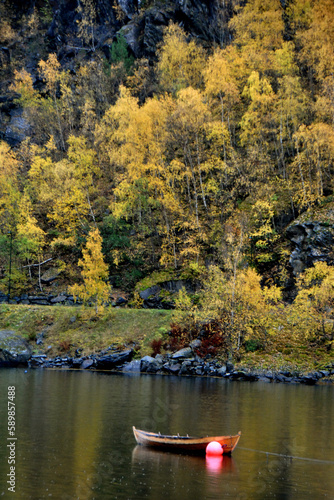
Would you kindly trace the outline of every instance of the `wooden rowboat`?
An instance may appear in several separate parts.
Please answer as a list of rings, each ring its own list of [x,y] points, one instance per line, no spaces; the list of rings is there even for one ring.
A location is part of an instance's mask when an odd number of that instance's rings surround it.
[[[133,425],[133,430],[135,438],[138,444],[174,452],[199,453],[205,453],[206,447],[210,442],[215,441],[219,442],[223,448],[223,454],[231,454],[237,445],[241,435],[241,432],[233,436],[210,436],[200,438],[185,436],[166,435],[158,434],[137,429]]]

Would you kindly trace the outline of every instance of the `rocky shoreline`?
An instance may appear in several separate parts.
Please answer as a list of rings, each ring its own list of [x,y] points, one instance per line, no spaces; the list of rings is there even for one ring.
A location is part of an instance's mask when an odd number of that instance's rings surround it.
[[[121,350],[118,346],[111,346],[107,349],[98,353],[85,356],[81,355],[80,349],[77,350],[74,357],[64,356],[49,357],[46,353],[33,354],[30,346],[26,340],[12,331],[2,330],[0,334],[0,367],[25,367],[33,369],[66,369],[104,371],[123,373],[154,374],[163,375],[206,377],[215,377],[233,381],[259,381],[271,383],[281,383],[315,385],[321,383],[334,383],[334,363],[319,371],[308,373],[301,373],[286,371],[257,370],[241,369],[229,362],[222,363],[213,358],[205,359],[200,358],[194,351],[195,346],[190,346],[173,353],[169,353],[165,355],[158,354],[154,357],[145,356],[140,359],[135,359],[135,350],[131,348]]]
[[[123,373],[134,373],[181,376],[210,377],[218,377],[233,381],[259,381],[271,383],[275,382],[282,383],[314,385],[320,382],[334,383],[334,366],[328,366],[327,369],[305,374],[292,373],[287,371],[280,371],[246,370],[237,368],[231,363],[222,364],[215,360],[203,360],[197,356],[185,359],[180,351],[172,355],[158,355],[154,357],[146,356],[137,361],[132,359],[134,351],[130,349],[124,351],[109,353],[104,352],[84,357],[63,357],[49,358],[45,355],[32,355],[27,365],[32,368],[71,368],[84,370],[111,371]]]

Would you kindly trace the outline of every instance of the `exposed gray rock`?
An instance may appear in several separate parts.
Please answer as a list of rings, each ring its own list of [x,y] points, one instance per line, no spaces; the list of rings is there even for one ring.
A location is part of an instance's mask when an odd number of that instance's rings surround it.
[[[90,368],[94,363],[93,359],[87,359],[83,361],[81,365],[81,368],[84,369]]]
[[[116,306],[125,306],[128,302],[128,300],[122,297],[118,297],[116,301]]]
[[[32,356],[28,362],[28,366],[31,368],[35,367],[43,367],[46,361],[46,355],[44,354],[36,354]]]
[[[172,359],[180,360],[181,359],[192,358],[193,356],[193,352],[191,348],[192,347],[188,347],[180,350],[173,354]]]
[[[141,359],[141,363],[144,365],[146,363],[153,363],[155,360],[156,359],[151,356],[147,355],[145,356]]]
[[[184,360],[182,364],[179,373],[181,375],[185,375],[190,374],[191,370],[190,369],[192,365],[192,362],[188,360]]]
[[[123,11],[131,21],[122,27],[122,32],[136,57],[151,56],[155,57],[157,52],[157,47],[163,38],[164,29],[171,21],[181,25],[186,32],[205,41],[211,41],[221,42],[229,37],[228,21],[232,11],[228,5],[224,8],[216,2],[209,0],[178,0],[174,2],[168,2],[162,3],[152,2],[152,5],[148,7],[143,2],[143,9],[139,1],[139,13],[134,16],[133,13],[136,9],[136,3],[125,0],[121,0],[119,3]]]
[[[258,381],[264,382],[266,383],[270,383],[270,379],[267,377],[263,375],[259,375],[261,376],[258,376]]]
[[[196,286],[189,281],[183,280],[169,280],[152,286],[146,289],[139,292],[140,297],[144,300],[143,306],[146,308],[167,309],[172,309],[175,307],[174,300],[174,296],[184,287],[188,292],[192,293],[196,290]]]
[[[60,274],[60,270],[56,268],[50,268],[42,274],[41,278],[41,282],[45,284],[47,284],[53,282],[59,275]]]
[[[122,369],[123,372],[127,373],[131,372],[132,373],[138,373],[140,372],[141,362],[140,360],[133,360],[130,362],[125,364]]]
[[[224,376],[226,373],[226,366],[223,366],[217,369],[217,375],[220,376]]]
[[[131,360],[133,356],[133,349],[129,349],[124,351],[109,355],[100,357],[96,359],[96,366],[101,369],[112,369],[119,365],[123,364],[123,363],[131,361]]]
[[[43,305],[50,305],[47,296],[29,296],[28,299],[30,304]]]
[[[16,144],[22,141],[28,134],[30,129],[30,125],[24,117],[22,109],[16,108],[10,112],[10,121],[5,131],[5,139],[12,145]]]
[[[41,367],[45,364],[47,356],[43,354],[39,355],[32,355],[28,363],[29,367]]]
[[[153,286],[148,288],[144,290],[139,293],[141,299],[146,300],[152,296],[155,295],[161,291],[161,287],[159,285],[155,285]]]
[[[31,356],[32,352],[30,347],[25,339],[13,331],[6,330],[2,330],[0,333],[0,366],[17,366],[21,364],[27,365],[28,361]]]
[[[137,11],[138,5],[138,1],[130,0],[118,0],[118,4],[124,13],[130,18],[131,18],[133,14]]]
[[[66,302],[67,298],[67,296],[65,295],[60,295],[56,297],[51,299],[51,303],[54,304],[56,304]]]
[[[179,374],[179,373],[181,369],[181,364],[179,363],[173,364],[165,363],[162,368],[164,369],[162,370],[168,373],[176,375]]]
[[[141,359],[140,364],[140,372],[155,373],[162,368],[162,362],[159,358],[157,359],[150,356],[146,356]]]
[[[140,33],[141,29],[139,24],[135,23],[130,23],[124,26],[123,26],[120,32],[124,37],[129,47],[136,57],[140,57],[140,53],[141,53],[140,47],[138,43],[138,40],[140,36]]]
[[[152,9],[147,12],[144,19],[143,36],[143,48],[145,53],[155,55],[158,44],[162,41],[165,27],[167,26],[170,19],[170,14],[159,9]]]
[[[42,359],[30,359],[28,363],[29,367],[42,367],[44,364],[44,360]]]
[[[203,374],[203,370],[202,366],[198,366],[195,371],[196,375],[201,376]]]
[[[202,343],[200,339],[196,339],[190,342],[190,346],[192,349],[196,349],[200,347]]]
[[[71,363],[70,361],[71,366],[75,367],[73,368],[78,368],[82,365],[83,361],[84,360],[80,357],[81,358],[72,358]]]
[[[258,378],[257,374],[254,374],[250,372],[248,372],[241,370],[239,370],[232,373],[231,373],[229,378],[232,380],[236,380],[253,381],[257,380]],[[287,378],[282,375],[282,377],[284,380],[285,381],[286,379]]]
[[[318,380],[318,377],[312,374],[309,374],[300,378],[300,382],[305,384],[308,385],[315,385]]]
[[[204,375],[207,375],[208,374],[210,370],[210,366],[209,363],[205,363],[202,367],[202,371]]]
[[[292,243],[294,247],[291,253],[289,262],[293,269],[293,273],[296,277],[307,268],[311,266],[318,261],[325,261],[330,265],[334,265],[334,249],[333,245],[334,239],[334,225],[322,222],[313,221],[302,223],[296,222],[288,227],[286,231],[286,236]]]

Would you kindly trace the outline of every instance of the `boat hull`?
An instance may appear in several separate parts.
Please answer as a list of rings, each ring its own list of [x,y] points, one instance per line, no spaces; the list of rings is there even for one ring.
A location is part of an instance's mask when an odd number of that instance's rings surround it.
[[[194,453],[205,454],[206,447],[210,442],[215,441],[219,442],[223,448],[223,454],[231,454],[237,445],[241,435],[241,432],[233,436],[210,436],[198,438],[186,436],[168,436],[140,430],[133,427],[134,436],[138,444],[162,450],[185,453]]]

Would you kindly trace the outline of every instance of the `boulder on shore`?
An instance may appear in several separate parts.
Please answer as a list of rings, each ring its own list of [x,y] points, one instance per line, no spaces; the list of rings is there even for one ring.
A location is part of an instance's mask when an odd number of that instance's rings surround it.
[[[129,349],[124,351],[104,356],[101,357],[96,360],[96,364],[97,368],[102,369],[112,369],[118,365],[131,361],[134,353],[133,349]]]
[[[17,334],[13,331],[7,330],[0,330],[0,366],[14,367],[20,365],[27,365],[32,353],[31,349],[27,341],[21,336]]]

